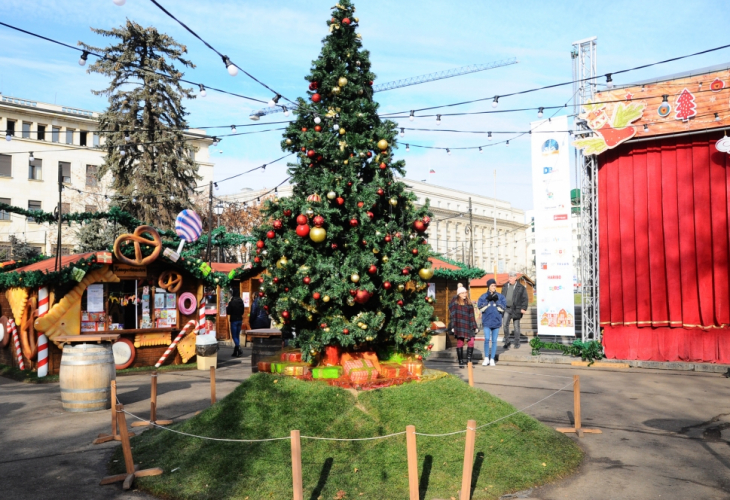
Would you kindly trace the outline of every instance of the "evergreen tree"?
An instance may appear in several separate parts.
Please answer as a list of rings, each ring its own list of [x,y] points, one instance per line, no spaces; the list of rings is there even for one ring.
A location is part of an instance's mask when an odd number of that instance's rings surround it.
[[[8,240],[10,244],[9,250],[0,250],[0,261],[17,260],[23,260],[39,256],[42,252],[25,241],[22,241],[14,235],[10,235]]]
[[[118,227],[113,223],[102,220],[93,220],[79,227],[75,230],[77,243],[74,251],[81,253],[111,249],[117,236],[128,231],[124,228]]]
[[[87,70],[112,78],[107,89],[91,92],[108,97],[109,105],[106,111],[100,115],[99,125],[107,154],[99,173],[100,178],[109,171],[113,175],[112,187],[115,192],[112,203],[142,220],[164,227],[171,227],[178,212],[189,207],[189,197],[198,180],[197,165],[189,154],[191,146],[185,143],[184,131],[188,126],[185,117],[187,113],[181,102],[183,98],[195,98],[194,93],[180,85],[181,74],[173,64],[178,63],[186,67],[194,67],[192,62],[182,57],[188,50],[167,35],[159,32],[153,27],[145,28],[127,19],[126,26],[112,30],[92,29],[97,34],[118,39],[119,43],[103,48],[97,48],[81,43],[84,48],[104,55]]]
[[[394,159],[397,132],[396,123],[379,119],[372,88],[375,76],[371,71],[368,51],[362,49],[354,7],[349,0],[341,0],[335,6],[320,56],[314,61],[309,76],[309,102],[299,99],[296,118],[286,130],[281,148],[298,154],[298,163],[289,165],[294,185],[293,197],[267,203],[264,212],[274,221],[254,232],[258,236],[256,261],[268,267],[261,293],[265,307],[281,326],[284,334],[296,333],[295,345],[301,347],[305,358],[316,356],[328,346],[356,347],[381,350],[387,346],[401,352],[426,354],[432,309],[426,294],[427,281],[433,275],[428,261],[431,250],[423,234],[430,221],[427,205],[417,210],[414,206],[415,195],[406,191],[406,185],[394,178],[394,173],[404,174],[405,161]]]

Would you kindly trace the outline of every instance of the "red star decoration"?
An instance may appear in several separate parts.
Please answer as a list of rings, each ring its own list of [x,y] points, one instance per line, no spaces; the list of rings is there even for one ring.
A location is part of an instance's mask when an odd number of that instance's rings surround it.
[[[631,94],[630,92],[626,94],[625,99],[628,101],[632,100],[633,96],[633,94]]]

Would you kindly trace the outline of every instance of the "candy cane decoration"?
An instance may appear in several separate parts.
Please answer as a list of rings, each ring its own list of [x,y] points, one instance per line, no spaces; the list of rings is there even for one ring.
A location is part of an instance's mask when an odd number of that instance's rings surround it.
[[[200,302],[198,326],[196,332],[198,335],[202,335],[206,334],[205,321],[205,309],[206,301],[204,297]]]
[[[8,319],[8,325],[12,335],[13,341],[15,346],[16,356],[20,370],[25,370],[20,343],[17,327],[13,319]]]
[[[180,340],[190,331],[195,329],[196,325],[194,318],[188,322],[183,328],[155,365],[156,368],[159,368],[165,361],[168,356],[177,346]]]
[[[48,375],[48,340],[45,334],[39,332],[37,343],[37,376],[40,378]],[[48,313],[49,305],[49,293],[47,287],[41,287],[38,292],[38,298],[39,300],[37,312],[39,318]]]

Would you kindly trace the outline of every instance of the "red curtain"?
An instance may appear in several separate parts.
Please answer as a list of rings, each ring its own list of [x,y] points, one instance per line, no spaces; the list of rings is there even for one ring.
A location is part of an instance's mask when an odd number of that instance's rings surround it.
[[[613,358],[670,361],[694,361],[730,363],[730,316],[729,225],[730,176],[728,154],[717,151],[714,144],[723,134],[713,133],[622,145],[599,156],[600,308],[606,354]]]

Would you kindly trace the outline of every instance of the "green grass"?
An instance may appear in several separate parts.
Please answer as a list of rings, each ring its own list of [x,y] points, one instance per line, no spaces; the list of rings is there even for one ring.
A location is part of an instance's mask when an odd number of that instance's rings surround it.
[[[232,393],[201,414],[170,428],[193,434],[221,438],[254,439],[288,436],[291,429],[299,429],[302,436],[350,438],[378,436],[405,430],[406,425],[413,424],[421,433],[442,433],[465,429],[468,418],[484,424],[515,411],[511,405],[452,376],[433,381],[359,393],[357,401],[351,392],[321,384],[257,373],[245,381]],[[254,443],[231,443],[203,440],[154,429],[132,439],[134,460],[143,467],[162,467],[165,472],[162,476],[142,478],[135,482],[140,488],[164,498],[197,499],[229,498],[250,499],[292,499],[290,441]],[[477,431],[472,499],[491,499],[566,476],[578,466],[583,453],[570,439],[524,414],[519,414]],[[302,440],[303,481],[306,499],[332,499],[342,490],[348,499],[408,499],[408,486],[405,435],[382,440],[353,442]],[[445,437],[417,437],[419,478],[422,499],[457,497],[460,488],[465,438],[463,434]],[[112,473],[123,473],[122,453],[118,448],[111,464]]]
[[[59,382],[59,375],[50,375],[45,377],[39,378],[35,371],[25,370],[21,370],[17,367],[0,364],[0,375],[14,380],[26,383],[55,383]],[[150,372],[156,370],[160,372],[167,371],[176,371],[197,369],[197,365],[195,362],[182,365],[164,365],[156,369],[153,366],[129,368],[115,371],[117,375],[135,374],[142,372]]]

